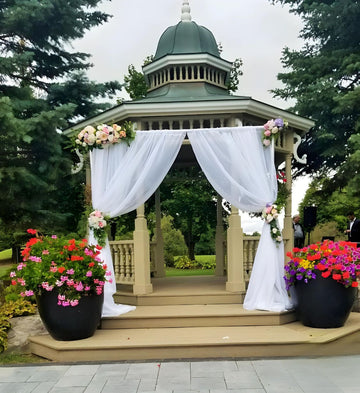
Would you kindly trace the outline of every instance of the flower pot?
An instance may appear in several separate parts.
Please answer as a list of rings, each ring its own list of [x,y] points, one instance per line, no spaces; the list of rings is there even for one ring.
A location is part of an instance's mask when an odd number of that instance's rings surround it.
[[[44,292],[36,296],[37,303],[40,316],[45,326],[49,333],[55,340],[66,341],[85,339],[92,336],[100,323],[103,303],[104,295],[86,295],[81,298],[78,305],[73,307],[69,306],[65,307],[57,304],[57,299],[58,293],[55,291]]]
[[[296,312],[299,320],[306,326],[317,328],[335,328],[343,326],[348,318],[355,300],[356,292],[356,288],[350,287],[347,288],[331,278],[323,278],[319,272],[316,272],[316,279],[311,279],[307,284],[303,281],[297,281],[295,285],[295,289],[297,300]]]

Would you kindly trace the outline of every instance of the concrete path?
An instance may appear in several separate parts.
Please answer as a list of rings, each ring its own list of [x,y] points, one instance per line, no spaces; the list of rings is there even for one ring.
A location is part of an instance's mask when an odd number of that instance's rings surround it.
[[[99,364],[94,363],[70,365],[58,364],[41,364],[26,366],[11,366],[0,367],[0,393],[142,393],[266,393],[358,393],[360,389],[360,355],[352,356],[314,358],[247,360],[172,361],[160,362],[105,363]]]

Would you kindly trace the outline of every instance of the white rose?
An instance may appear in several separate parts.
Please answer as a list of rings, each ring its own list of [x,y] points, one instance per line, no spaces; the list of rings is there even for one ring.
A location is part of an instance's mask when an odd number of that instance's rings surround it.
[[[282,241],[282,237],[280,236],[279,235],[276,239],[276,241],[281,242]]]
[[[82,142],[78,139],[76,139],[75,143],[77,144],[81,144]]]
[[[96,136],[93,134],[92,134],[88,136],[88,143],[90,144],[94,144],[96,140]]]
[[[97,222],[93,219],[95,218],[90,216],[88,220],[90,226],[94,226],[96,223]]]
[[[276,127],[276,126],[271,129],[272,134],[274,134],[278,133],[279,130],[278,127]]]
[[[266,220],[269,224],[273,219],[273,216],[271,215],[267,215]]]
[[[275,127],[275,123],[274,119],[272,119],[267,122],[269,129],[271,129]]]
[[[272,231],[275,235],[277,232],[277,228],[273,228]]]
[[[90,134],[94,134],[95,132],[95,128],[91,126],[86,126],[88,127],[85,127],[83,131],[88,132]]]
[[[109,142],[112,143],[114,139],[114,135],[110,134],[108,137]]]

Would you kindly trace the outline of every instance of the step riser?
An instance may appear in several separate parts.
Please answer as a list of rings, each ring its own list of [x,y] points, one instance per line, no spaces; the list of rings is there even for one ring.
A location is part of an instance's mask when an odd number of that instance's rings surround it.
[[[237,326],[269,326],[280,325],[292,322],[296,320],[295,313],[289,313],[278,316],[248,316],[208,317],[187,317],[165,318],[145,318],[131,319],[127,318],[107,319],[103,319],[101,325],[101,329],[126,329],[131,328],[135,329],[140,328],[186,327]]]
[[[335,356],[356,354],[360,354],[360,335],[358,332],[349,339],[341,340],[326,344],[283,344],[258,345],[254,344],[246,345],[223,345],[201,346],[164,347],[162,348],[150,347],[110,349],[98,349],[59,351],[34,343],[30,343],[30,349],[33,354],[56,361],[61,362],[114,361],[149,360],[156,361],[182,359],[256,358],[276,357],[319,356]]]
[[[234,303],[239,304],[243,304],[244,294],[207,295],[200,295],[178,296],[147,296],[123,295],[115,294],[114,297],[115,302],[120,304],[139,305],[145,306],[164,305],[176,305],[217,304],[232,304]]]

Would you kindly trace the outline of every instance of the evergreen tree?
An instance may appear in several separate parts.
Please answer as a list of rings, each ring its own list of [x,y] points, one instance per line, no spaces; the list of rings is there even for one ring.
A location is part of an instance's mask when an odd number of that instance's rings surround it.
[[[284,83],[286,87],[273,90],[275,95],[284,99],[294,98],[297,102],[292,109],[300,115],[310,117],[316,121],[316,125],[305,137],[301,154],[305,152],[308,156],[308,165],[297,168],[298,174],[308,173],[328,176],[329,170],[341,174],[341,165],[346,161],[351,149],[348,138],[359,131],[360,101],[360,30],[358,25],[360,18],[360,0],[329,0],[325,1],[307,0],[274,0],[273,3],[289,4],[291,12],[300,16],[305,24],[300,35],[306,42],[299,51],[284,48],[282,62],[288,72],[278,74],[278,79]],[[346,179],[341,175],[338,179],[334,175],[334,180],[346,183]]]
[[[68,231],[76,229],[77,222],[82,210],[82,199],[83,175],[70,176],[71,155],[62,148],[66,142],[59,131],[68,126],[73,118],[91,116],[104,109],[106,105],[93,103],[97,98],[114,95],[121,85],[116,82],[100,84],[89,81],[84,72],[92,65],[88,62],[90,54],[70,51],[70,41],[83,37],[86,31],[107,21],[110,16],[95,9],[101,0],[5,0],[0,2],[0,187],[0,219],[3,226],[2,230],[12,235],[13,244],[17,243],[16,234],[25,232],[27,227],[35,227],[45,231]]]

